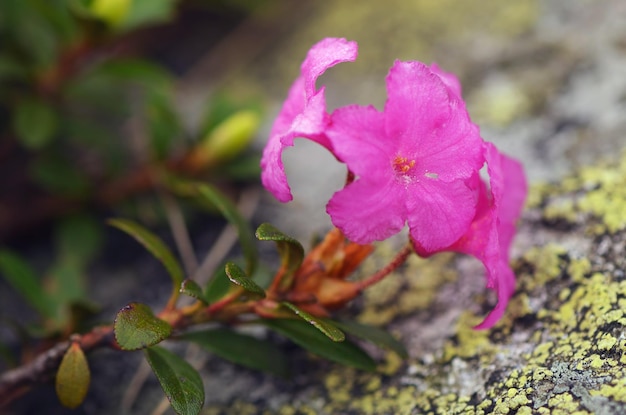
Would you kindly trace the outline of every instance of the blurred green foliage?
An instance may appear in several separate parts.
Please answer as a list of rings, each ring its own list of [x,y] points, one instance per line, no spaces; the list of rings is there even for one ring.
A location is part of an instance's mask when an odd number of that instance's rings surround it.
[[[93,208],[106,211],[124,210],[126,202],[134,203],[146,192],[171,190],[163,180],[173,175],[189,181],[227,183],[258,180],[258,156],[247,149],[260,124],[262,107],[256,102],[243,101],[220,91],[211,96],[196,126],[185,126],[175,100],[177,79],[167,68],[144,54],[141,34],[156,30],[163,24],[175,25],[177,15],[186,5],[244,15],[264,2],[205,0],[2,0],[0,6],[0,214],[0,276],[41,318],[26,330],[30,335],[63,336],[80,329],[81,317],[95,310],[88,297],[87,276],[88,268],[103,244],[103,224],[94,214]],[[15,251],[5,247],[5,243],[25,229],[32,232],[43,223],[52,224],[53,259],[46,264],[31,265]],[[216,207],[213,203],[221,197],[216,189],[214,198],[194,205],[193,209],[219,211],[226,201]],[[151,209],[163,216],[163,208],[150,199]],[[6,346],[0,345],[0,355],[11,356]],[[38,232],[32,233],[27,238],[38,238]]]

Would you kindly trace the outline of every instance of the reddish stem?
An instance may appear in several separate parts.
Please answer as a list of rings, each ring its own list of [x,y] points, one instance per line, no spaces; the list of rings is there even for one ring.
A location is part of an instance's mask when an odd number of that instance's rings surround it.
[[[359,289],[361,291],[379,282],[405,262],[409,255],[414,252],[411,244],[407,244],[396,256],[391,262],[374,274],[367,278],[363,280],[357,282],[357,286]]]

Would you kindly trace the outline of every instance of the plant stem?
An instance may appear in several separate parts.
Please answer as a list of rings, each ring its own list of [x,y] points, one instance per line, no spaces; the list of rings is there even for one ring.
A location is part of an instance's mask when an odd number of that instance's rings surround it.
[[[405,262],[409,255],[414,252],[411,244],[409,243],[393,258],[391,262],[374,274],[369,277],[358,282],[357,285],[360,291],[361,291],[379,282]]]

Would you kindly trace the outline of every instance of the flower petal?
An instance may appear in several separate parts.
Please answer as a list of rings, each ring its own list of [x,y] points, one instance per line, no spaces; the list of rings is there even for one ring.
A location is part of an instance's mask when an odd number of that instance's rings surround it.
[[[282,159],[282,152],[286,146],[292,146],[295,138],[300,137],[308,138],[321,144],[330,149],[330,143],[324,133],[329,117],[326,111],[324,88],[315,89],[315,82],[327,69],[341,62],[355,60],[357,52],[357,44],[344,39],[328,38],[319,42],[311,48],[301,67],[301,74],[296,80],[290,89],[288,96],[281,109],[270,132],[270,137],[264,150],[261,162],[262,173],[261,177],[263,185],[281,202],[293,200],[287,180]]]
[[[327,69],[339,63],[353,61],[357,58],[358,46],[356,42],[347,40],[342,38],[325,38],[313,46],[309,51],[306,58],[301,66],[301,72],[305,78],[304,91],[310,96],[315,93],[315,85],[317,78],[323,74]]]
[[[365,244],[378,240],[383,240],[399,232],[405,225],[406,211],[402,200],[403,192],[392,179],[377,181],[360,179],[334,194],[327,206],[327,211],[331,218],[334,225],[342,231],[349,240],[361,244]]]
[[[391,159],[395,154],[394,147],[386,142],[384,127],[384,114],[380,112],[371,106],[365,107],[353,105],[335,110],[331,115],[331,121],[326,133],[331,142],[336,157],[347,164],[351,172],[358,176],[376,176],[391,175]]]
[[[404,62],[396,61],[387,78],[388,99],[385,106],[387,137],[397,137],[399,150],[404,156],[428,163],[428,171],[437,174],[440,180],[447,181],[468,178],[483,165],[482,142],[478,128],[470,120],[465,105],[455,91],[451,90],[443,80],[427,66],[420,62]]]
[[[477,214],[467,233],[453,245],[451,249],[474,256],[482,262],[486,270],[487,287],[497,291],[498,301],[497,305],[481,324],[474,328],[481,329],[489,328],[498,321],[502,315],[515,288],[515,281],[514,274],[509,264],[509,250],[515,230],[515,224],[521,212],[526,194],[527,187],[522,167],[517,161],[501,154],[493,144],[485,142],[485,156],[487,161],[490,180],[491,198],[487,200],[485,183],[481,183],[479,207]]]
[[[475,214],[477,198],[475,192],[461,180],[447,183],[436,179],[425,178],[410,186],[407,193],[406,203],[408,214],[408,221],[411,238],[417,253],[423,256],[427,256],[440,251],[448,247],[460,238],[467,230]]]
[[[462,87],[460,82],[458,78],[454,74],[447,72],[443,71],[436,63],[432,63],[429,68],[435,74],[444,82],[449,91],[455,94],[457,98],[462,99]]]

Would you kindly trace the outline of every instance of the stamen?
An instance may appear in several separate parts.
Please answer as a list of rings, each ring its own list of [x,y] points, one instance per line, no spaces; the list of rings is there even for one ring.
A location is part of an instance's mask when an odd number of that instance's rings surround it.
[[[394,159],[392,163],[395,171],[400,174],[405,175],[415,166],[416,162],[415,160],[410,160],[406,157],[402,157],[398,155]]]

